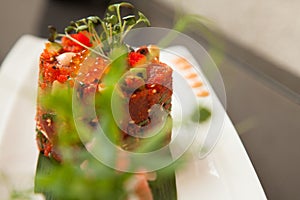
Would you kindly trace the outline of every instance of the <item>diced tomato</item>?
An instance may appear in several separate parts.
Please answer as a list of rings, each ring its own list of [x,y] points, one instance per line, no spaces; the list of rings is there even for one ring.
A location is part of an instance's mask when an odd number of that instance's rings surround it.
[[[64,51],[71,52],[79,52],[86,48],[66,37],[63,37],[61,41],[62,41],[62,44]],[[91,47],[92,45],[89,38],[88,38],[84,32],[80,32],[76,34],[71,34],[70,36],[81,43],[88,47]]]
[[[128,64],[132,67],[134,67],[141,64],[146,63],[147,57],[144,55],[140,53],[134,52],[130,52],[128,56]]]
[[[48,142],[47,141],[45,145],[44,143],[44,155],[48,157],[49,157],[50,152],[51,154],[52,149],[52,145]]]
[[[65,75],[59,75],[57,78],[57,79],[59,82],[64,83],[66,80],[67,82],[68,77]]]

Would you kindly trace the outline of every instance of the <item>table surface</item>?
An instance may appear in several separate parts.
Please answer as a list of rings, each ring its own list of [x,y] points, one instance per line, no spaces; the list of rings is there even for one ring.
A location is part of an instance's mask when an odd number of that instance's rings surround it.
[[[266,194],[269,199],[294,199],[300,196],[300,191],[297,185],[300,175],[298,171],[300,167],[300,146],[297,144],[300,139],[299,131],[300,129],[300,123],[296,123],[300,120],[300,79],[292,74],[283,70],[278,68],[275,63],[270,63],[254,53],[234,43],[229,39],[212,32],[220,40],[223,45],[223,57],[222,62],[218,64],[219,69],[222,75],[226,89],[227,101],[227,112],[239,134],[263,186]],[[81,1],[68,1],[48,0],[45,7],[45,11],[41,12],[40,28],[36,35],[43,37],[47,37],[48,33],[46,27],[51,23],[61,30],[72,20],[90,15],[97,15],[101,16],[104,13],[107,1],[102,1],[90,0],[82,4]],[[168,27],[172,27],[174,12],[167,7],[159,5],[158,1],[142,1],[132,0],[132,2],[150,18],[153,26]],[[190,31],[188,34],[208,49],[211,45],[207,40],[200,32]],[[217,44],[216,49],[220,49]]]

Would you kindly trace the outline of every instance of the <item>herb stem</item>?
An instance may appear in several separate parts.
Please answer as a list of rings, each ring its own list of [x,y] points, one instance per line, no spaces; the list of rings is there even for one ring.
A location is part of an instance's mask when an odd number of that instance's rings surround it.
[[[135,25],[130,25],[132,26],[128,26],[126,30],[122,35],[121,33],[121,41],[122,43],[125,37],[128,33]]]
[[[122,27],[122,23],[120,11],[120,4],[118,4],[117,7],[117,12],[118,22],[120,23],[120,27]]]
[[[113,36],[112,27],[111,23],[110,22],[109,27],[110,39],[112,43],[113,40]]]
[[[76,43],[87,49],[96,54],[99,55],[104,58],[108,60],[109,60],[109,57],[106,56],[100,52],[95,50],[94,49],[87,46],[83,44],[69,35],[66,31],[65,34],[66,35],[60,34],[57,36],[64,36]]]
[[[89,27],[89,32],[91,33],[93,40],[91,41],[95,41],[96,45],[95,48],[97,48],[100,52],[100,53],[104,55],[104,52],[102,48],[103,48],[103,45],[100,38],[99,38],[98,34],[95,29],[94,30],[93,24],[91,24],[87,27]]]
[[[124,31],[126,27],[127,21],[125,21],[123,25],[121,26],[120,35],[121,33],[121,36]]]

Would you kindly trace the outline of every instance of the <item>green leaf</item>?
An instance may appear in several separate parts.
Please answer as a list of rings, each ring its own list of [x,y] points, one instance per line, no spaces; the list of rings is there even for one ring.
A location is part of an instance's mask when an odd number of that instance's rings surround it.
[[[130,15],[123,17],[123,20],[126,21],[127,26],[128,25],[132,25],[136,24],[136,19],[135,15]]]
[[[113,24],[111,25],[117,24],[118,20],[116,16],[114,15],[111,16],[107,18],[106,18],[108,22],[108,23]]]
[[[74,31],[77,29],[75,27],[71,26],[67,26],[65,29],[66,34],[67,33],[71,33],[69,32]]]
[[[173,170],[168,172],[168,175],[164,175],[163,172],[165,169],[161,170],[155,173],[157,173],[157,179],[154,181],[148,181],[150,187],[152,192],[153,198],[155,200],[176,200],[177,198],[177,191],[175,175],[175,171]]]
[[[123,2],[119,4],[121,7],[134,8],[134,7],[131,3],[125,2]]]
[[[94,22],[92,23],[97,24],[101,22],[101,19],[97,16],[90,16],[86,19],[89,21]]]
[[[116,5],[118,4],[113,4],[108,7],[108,11],[112,12],[116,11],[116,7],[118,7]]]
[[[142,22],[143,22],[148,26],[150,26],[150,22],[146,16],[142,13],[140,11],[138,12],[139,18],[139,19],[137,23]]]
[[[76,30],[76,32],[80,32],[86,30],[88,30],[89,26],[88,28],[88,25],[83,25],[79,26]]]

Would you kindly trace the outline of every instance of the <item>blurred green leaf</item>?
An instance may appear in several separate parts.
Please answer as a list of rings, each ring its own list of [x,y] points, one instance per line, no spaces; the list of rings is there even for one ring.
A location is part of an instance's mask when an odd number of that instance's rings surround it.
[[[200,106],[199,105],[198,109],[195,110],[191,117],[192,117],[192,121],[196,122],[197,123],[202,123],[208,120],[211,116],[211,111],[207,108]]]

